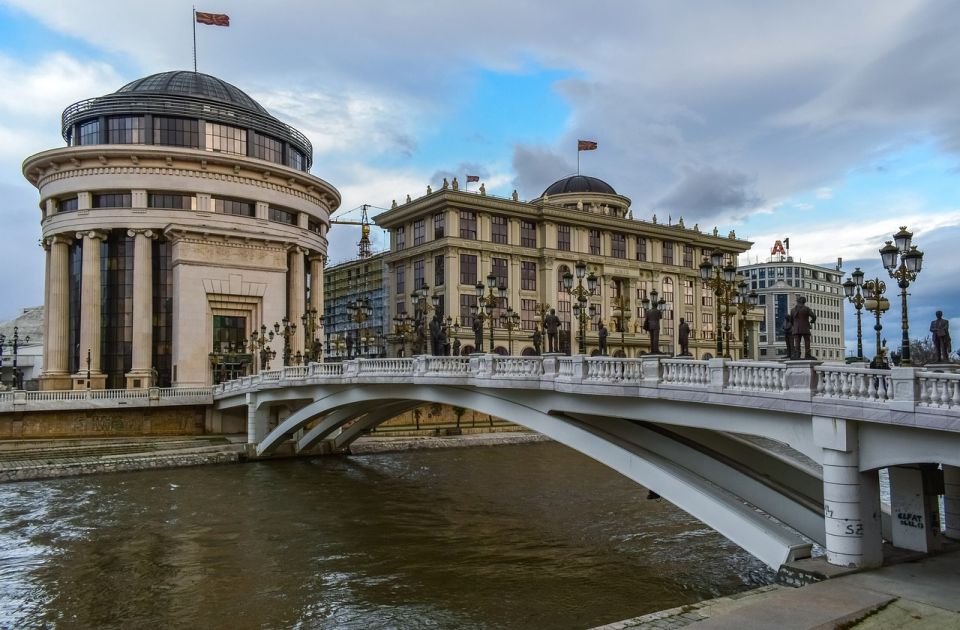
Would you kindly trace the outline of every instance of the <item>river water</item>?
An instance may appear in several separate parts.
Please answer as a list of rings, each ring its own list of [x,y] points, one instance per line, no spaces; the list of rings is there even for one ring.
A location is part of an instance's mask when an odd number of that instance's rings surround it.
[[[667,502],[646,500],[648,491],[591,460],[555,443],[543,443],[175,469],[0,485],[0,628],[585,628],[742,590],[768,582],[773,576],[761,563]]]

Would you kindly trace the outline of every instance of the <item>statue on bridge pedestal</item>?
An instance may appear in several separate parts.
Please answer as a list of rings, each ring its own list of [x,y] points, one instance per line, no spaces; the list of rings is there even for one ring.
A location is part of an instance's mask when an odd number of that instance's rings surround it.
[[[438,314],[434,314],[434,315],[430,322],[429,327],[432,354],[435,356],[441,356],[445,354],[444,348],[445,342],[445,336],[443,332],[443,327],[442,322]]]
[[[558,333],[561,323],[559,318],[556,314],[556,310],[551,308],[549,313],[544,317],[543,324],[547,333],[548,345],[548,352],[553,353],[559,352]]]
[[[602,321],[599,323],[598,334],[599,352],[600,356],[607,356],[607,343],[608,331],[603,322]]]
[[[483,321],[475,316],[472,327],[474,334],[474,352],[483,352]]]
[[[785,338],[786,348],[786,358],[790,360],[794,359],[794,347],[793,326],[792,315],[788,312],[784,318],[782,329]]]
[[[807,360],[811,360],[816,358],[811,354],[811,328],[817,319],[815,313],[806,304],[806,298],[803,296],[799,296],[795,305],[790,314],[792,319],[794,339],[794,358],[800,359],[800,342],[803,341],[804,349],[803,359]]]
[[[689,338],[691,331],[689,324],[684,320],[686,319],[680,317],[678,331],[678,341],[680,348],[680,352],[679,356],[690,356],[689,347]]]
[[[542,350],[542,334],[537,326],[534,330],[532,337],[535,355],[540,355]]]
[[[645,309],[642,327],[650,334],[651,354],[660,354],[659,344],[660,322],[662,315],[661,311],[655,307]]]
[[[942,311],[938,310],[936,313],[936,319],[931,321],[930,328],[934,349],[934,362],[939,363],[944,363],[948,362],[952,344],[949,332],[949,320],[944,319]]]

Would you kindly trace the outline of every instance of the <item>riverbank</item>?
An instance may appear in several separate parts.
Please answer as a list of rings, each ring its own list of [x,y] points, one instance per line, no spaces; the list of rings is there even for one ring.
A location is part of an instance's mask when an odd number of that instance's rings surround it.
[[[0,483],[76,476],[81,475],[247,462],[244,436],[210,436],[200,438],[83,439],[63,440],[30,440],[13,443],[0,444]],[[491,446],[549,441],[546,437],[533,432],[509,431],[510,432],[433,436],[372,436],[360,438],[351,445],[351,454],[358,455],[415,450]]]
[[[737,594],[661,611],[597,627],[592,630],[669,630],[691,626],[696,630],[743,630],[747,628],[811,629],[816,628],[855,628],[859,630],[887,630],[896,628],[931,629],[960,628],[960,549],[872,570],[846,574],[800,588],[777,585],[766,586]]]

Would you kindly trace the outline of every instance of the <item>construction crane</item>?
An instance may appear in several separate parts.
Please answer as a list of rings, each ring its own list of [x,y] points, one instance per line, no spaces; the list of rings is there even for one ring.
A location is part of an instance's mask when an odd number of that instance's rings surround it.
[[[331,224],[361,225],[361,237],[358,243],[359,258],[363,259],[372,257],[372,248],[370,238],[370,224],[367,213],[367,208],[372,206],[364,203],[361,207],[361,221],[356,221],[337,219],[330,219]]]

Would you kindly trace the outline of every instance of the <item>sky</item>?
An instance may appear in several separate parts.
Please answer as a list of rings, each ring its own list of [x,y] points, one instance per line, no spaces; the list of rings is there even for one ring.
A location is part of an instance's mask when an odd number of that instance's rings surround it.
[[[884,318],[884,336],[895,346],[900,337],[898,291],[880,264],[878,249],[904,224],[924,254],[923,270],[910,289],[911,337],[924,337],[936,309],[960,323],[960,274],[952,274],[960,232],[960,122],[960,3],[932,0],[770,2],[766,0],[694,1],[625,0],[598,3],[479,0],[467,4],[426,1],[312,0],[279,2],[210,0],[196,10],[230,14],[230,28],[197,25],[198,69],[240,87],[282,120],[305,132],[315,147],[312,173],[338,187],[344,201],[336,216],[357,220],[360,204],[371,204],[370,215],[454,176],[480,175],[489,194],[534,199],[552,182],[577,172],[577,139],[595,140],[599,149],[581,154],[580,173],[599,177],[631,199],[634,217],[678,220],[752,240],[756,245],[741,262],[767,259],[774,240],[790,237],[792,257],[833,267],[841,256],[846,275],[856,267],[886,280],[893,312]],[[20,173],[26,156],[65,144],[58,130],[61,111],[75,101],[110,93],[137,77],[193,66],[191,2],[126,0],[0,0],[0,252],[0,321],[43,301],[38,194]],[[354,257],[357,228],[336,225],[331,233],[331,262]],[[848,354],[856,346],[851,307],[846,326]],[[375,234],[375,248],[386,247],[383,234]],[[873,354],[872,333],[865,346]]]

